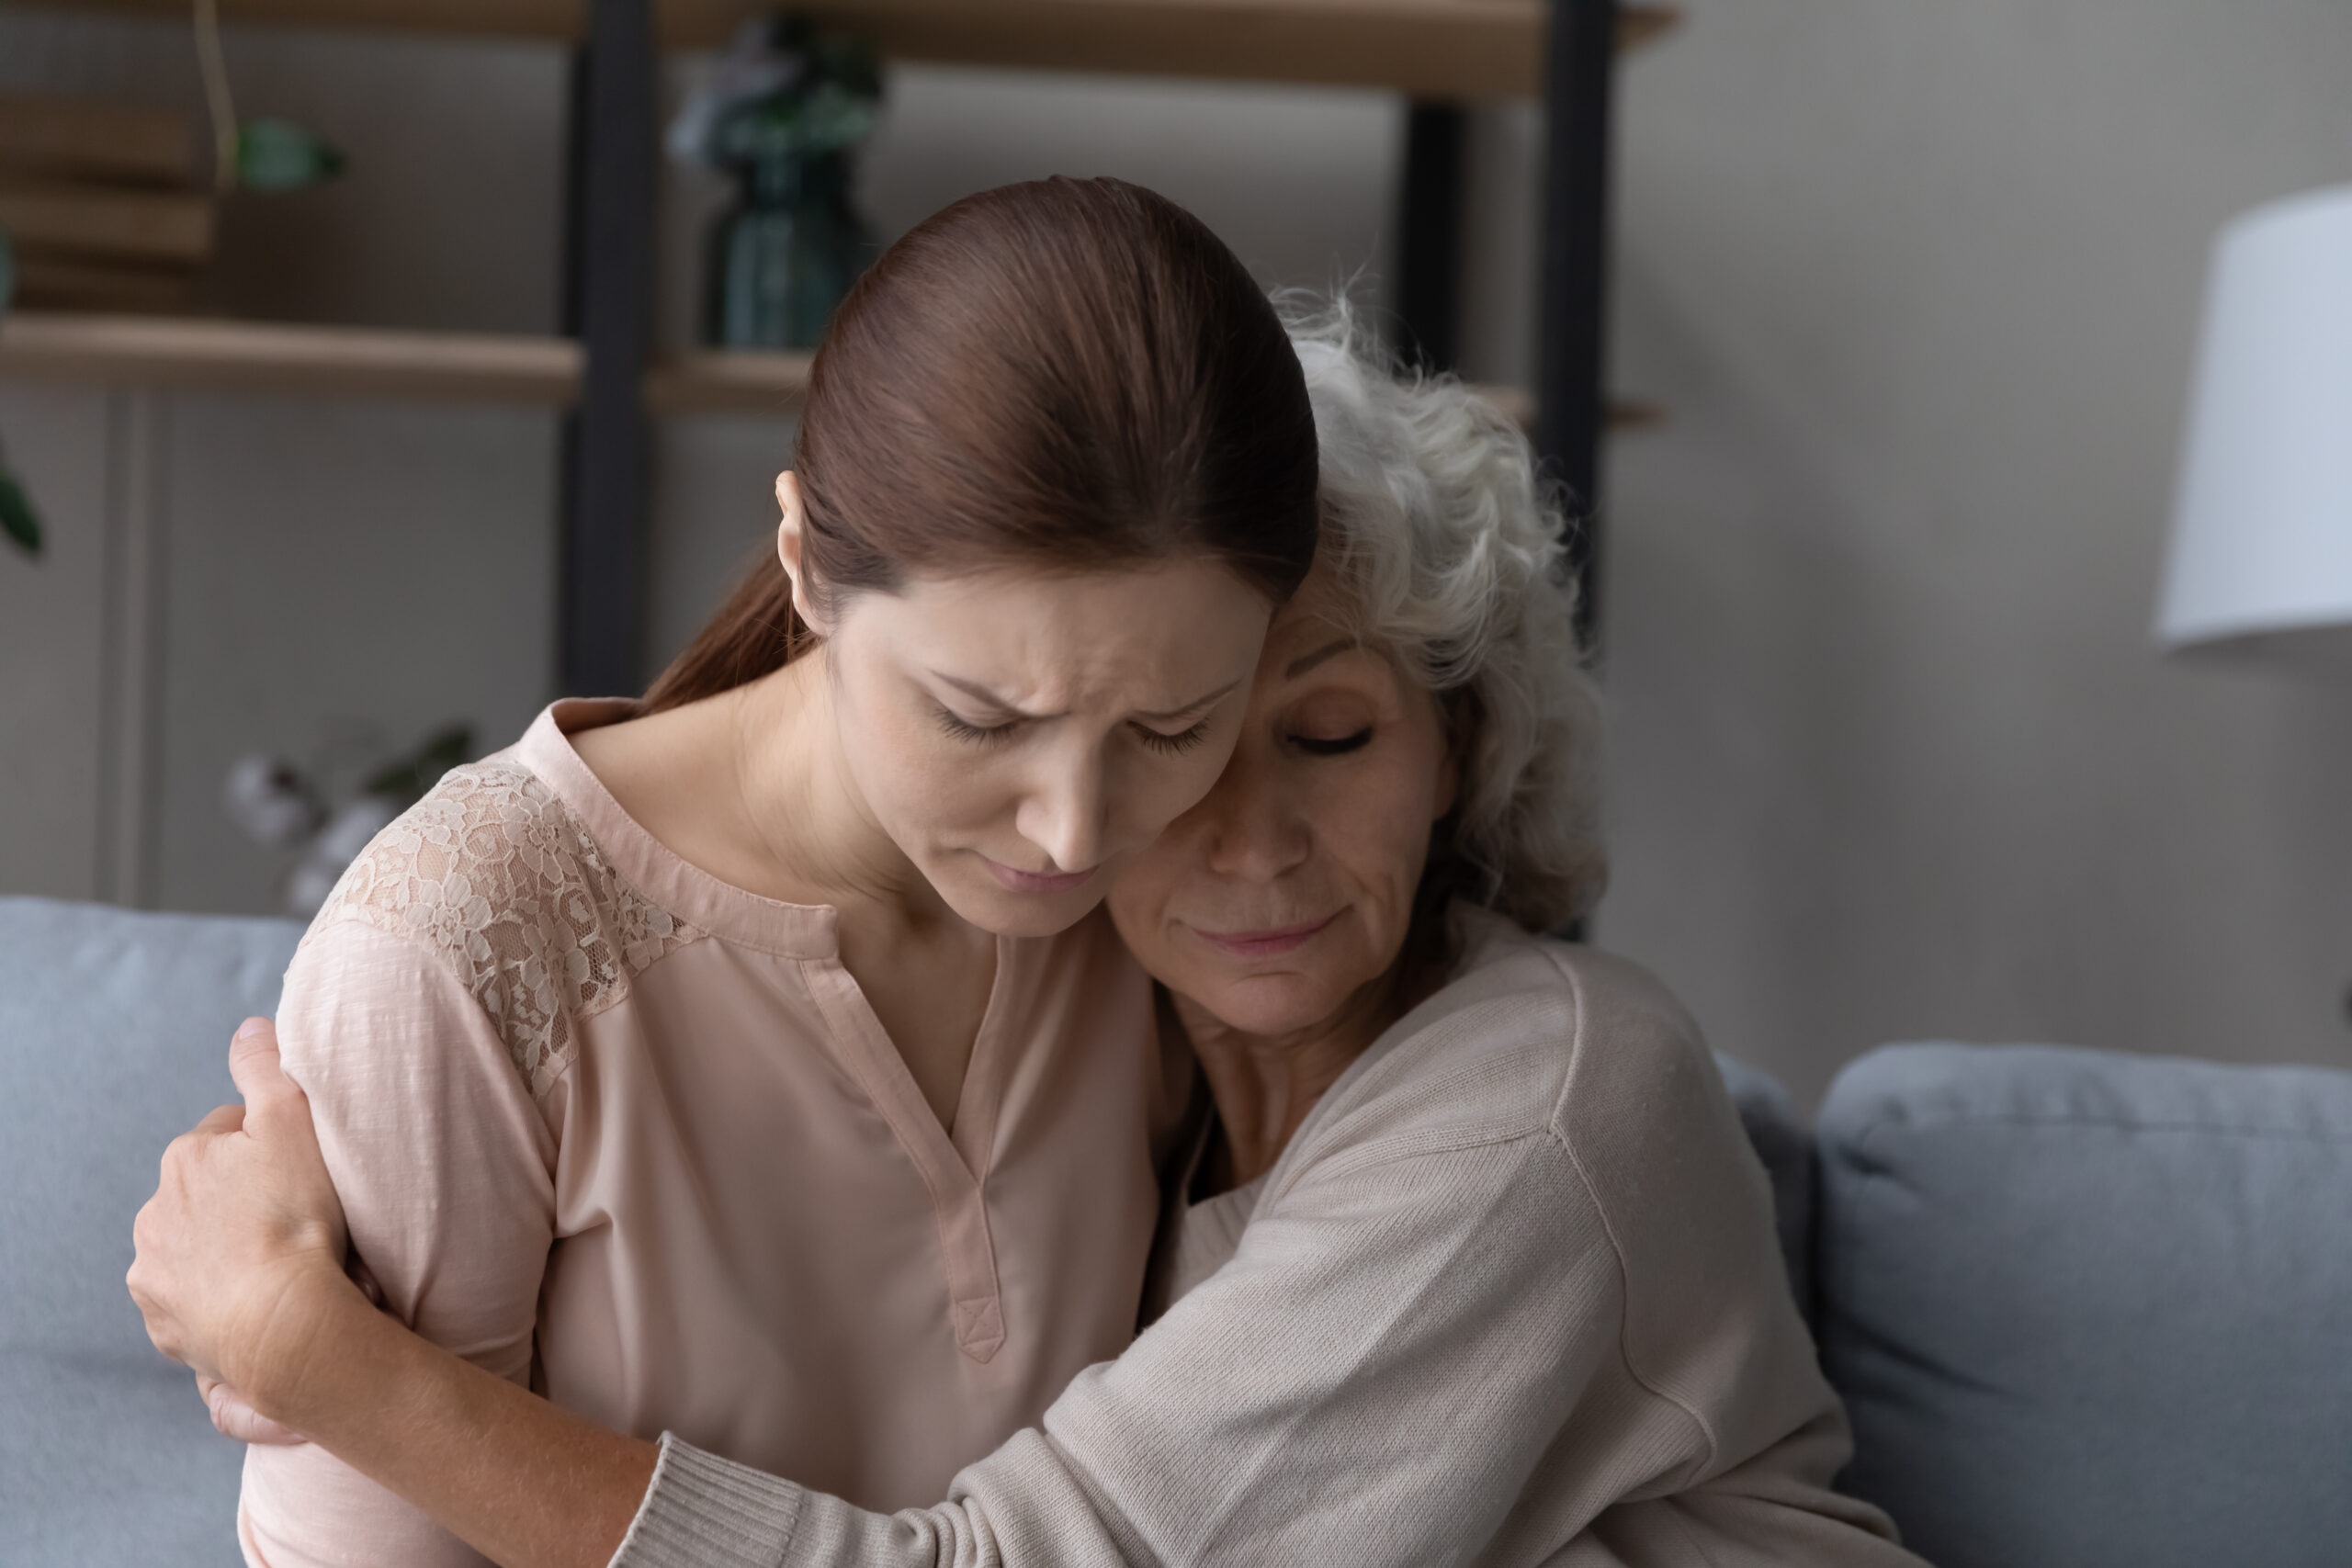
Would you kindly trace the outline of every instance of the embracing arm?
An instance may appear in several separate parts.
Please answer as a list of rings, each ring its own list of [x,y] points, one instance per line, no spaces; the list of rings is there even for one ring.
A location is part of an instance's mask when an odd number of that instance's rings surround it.
[[[1610,1417],[1587,1409],[1598,1372],[1615,1357],[1622,1306],[1616,1259],[1594,1210],[1556,1143],[1539,1134],[1501,1142],[1350,1161],[1271,1198],[1226,1268],[1182,1300],[1117,1360],[1084,1371],[1044,1420],[957,1477],[946,1504],[884,1517],[741,1468],[673,1441],[615,1568],[1124,1568],[1126,1564],[1328,1562],[1368,1568],[1469,1562],[1514,1528],[1529,1472],[1572,1425]],[[1598,1485],[1589,1496],[1542,1498],[1544,1530],[1565,1540],[1613,1497]]]
[[[933,1568],[989,1562],[1071,1568],[1247,1560],[1419,1565],[1470,1558],[1503,1526],[1536,1456],[1554,1440],[1613,1345],[1619,1309],[1614,1258],[1555,1146],[1542,1137],[1425,1153],[1303,1181],[1251,1224],[1237,1259],[1182,1301],[1118,1360],[1083,1372],[1045,1420],[962,1473],[942,1506],[880,1516],[670,1441],[662,1450],[606,1432],[425,1341],[370,1306],[339,1271],[340,1248],[315,1247],[265,1313],[236,1309],[240,1295],[288,1270],[283,1234],[333,1202],[332,1194],[273,1198],[266,1182],[166,1160],[164,1189],[141,1220],[141,1263],[132,1279],[160,1345],[423,1510],[506,1568],[591,1568],[608,1560],[642,1568],[831,1564],[842,1568]],[[251,1061],[238,1074],[250,1103],[274,1108],[218,1142],[275,1137],[259,1157],[280,1172],[302,1167],[300,1097]],[[200,1229],[208,1262],[175,1258],[166,1243]]]
[[[357,1290],[321,1274],[302,1341],[288,1347],[281,1364],[251,1396],[257,1410],[310,1438],[345,1464],[434,1516],[441,1525],[504,1568],[597,1568],[610,1560],[647,1490],[656,1464],[656,1445],[601,1427],[432,1343],[372,1306]]]
[[[137,1258],[127,1280],[158,1348],[196,1371],[224,1431],[244,1436],[277,1422],[371,1483],[432,1515],[455,1536],[508,1568],[589,1568],[608,1561],[636,1511],[655,1466],[655,1446],[594,1426],[423,1337],[369,1301],[346,1275],[344,1215],[303,1091],[281,1069],[277,1033],[267,1019],[246,1022],[231,1049],[231,1067],[245,1105],[218,1110],[166,1152],[157,1192],[137,1217]],[[390,1560],[380,1520],[355,1526],[377,1561]],[[257,1447],[262,1462],[283,1458]]]
[[[290,967],[276,1028],[285,1077],[306,1095],[324,1167],[340,1196],[352,1249],[380,1286],[385,1310],[405,1325],[499,1378],[521,1383],[530,1377],[540,1286],[554,1233],[555,1135],[492,1020],[435,944],[356,918],[316,926]],[[240,1503],[240,1530],[249,1555],[274,1568],[342,1562],[356,1540],[382,1568],[474,1564],[478,1556],[434,1521],[318,1445],[251,1448]],[[372,1421],[402,1407],[403,1394],[388,1392],[356,1407]],[[353,1352],[330,1342],[334,1357]]]

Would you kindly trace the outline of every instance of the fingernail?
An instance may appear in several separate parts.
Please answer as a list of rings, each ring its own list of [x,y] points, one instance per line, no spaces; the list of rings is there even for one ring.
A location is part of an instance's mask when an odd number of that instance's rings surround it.
[[[241,1041],[258,1032],[268,1026],[269,1020],[256,1017],[243,1021],[233,1038]]]

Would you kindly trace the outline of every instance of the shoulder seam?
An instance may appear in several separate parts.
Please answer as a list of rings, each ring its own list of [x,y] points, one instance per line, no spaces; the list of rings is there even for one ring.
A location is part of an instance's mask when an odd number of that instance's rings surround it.
[[[1657,1382],[1643,1371],[1629,1343],[1633,1307],[1631,1286],[1632,1270],[1615,1220],[1574,1144],[1562,1131],[1558,1105],[1545,1130],[1571,1165],[1598,1217],[1620,1273],[1620,1319],[1617,1335],[1618,1356],[1629,1377],[1653,1397],[1682,1414],[1699,1432],[1706,1451],[1693,1464],[1690,1473],[1702,1473],[1714,1463],[1722,1444],[1713,1425],[1690,1402]],[[1566,980],[1574,1002],[1574,1021],[1568,1072],[1563,1085],[1561,1105],[1565,1103],[1583,1052],[1589,1012],[1582,979],[1560,955],[1546,949],[1545,955]]]

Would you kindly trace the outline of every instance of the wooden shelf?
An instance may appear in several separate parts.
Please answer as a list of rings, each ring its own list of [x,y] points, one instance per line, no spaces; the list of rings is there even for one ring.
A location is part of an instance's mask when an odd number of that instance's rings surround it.
[[[1433,98],[1531,97],[1541,92],[1547,0],[803,0],[799,11],[871,37],[888,57],[944,62],[1388,88]],[[766,8],[762,0],[662,0],[657,26],[668,47],[706,48],[724,43],[742,19]],[[1674,25],[1673,13],[1645,8],[1628,11],[1622,28],[1623,43],[1642,43]]]
[[[187,389],[516,403],[560,409],[578,400],[583,357],[577,343],[564,338],[268,323],[233,320],[17,311],[0,321],[0,378],[73,380]],[[646,379],[647,406],[656,415],[791,413],[805,393],[812,356],[806,354],[695,353],[655,366]]]
[[[805,394],[813,354],[800,353],[741,352],[699,352],[678,356],[655,365],[649,372],[645,389],[648,409],[657,415],[714,413],[781,416],[797,410]]]
[[[0,378],[66,380],[194,390],[511,403],[561,409],[577,400],[582,360],[578,344],[562,338],[278,324],[230,320],[18,311],[0,321]],[[803,353],[697,352],[673,357],[650,368],[645,387],[648,410],[656,417],[717,414],[782,418],[797,411],[806,392],[812,355]],[[1523,389],[1497,386],[1474,389],[1506,416],[1527,427],[1534,417],[1533,400]],[[1648,405],[1620,401],[1609,411],[1612,429],[1639,429],[1663,423],[1664,412]]]
[[[393,30],[571,43],[584,37],[585,0],[220,0],[220,13],[224,23]],[[106,12],[187,20],[189,7],[178,0],[21,0],[28,8]]]
[[[1377,87],[1438,98],[1530,97],[1541,92],[1548,0],[806,0],[799,11],[873,38],[887,56],[914,61]],[[222,0],[222,14],[231,22],[368,28],[576,42],[583,36],[583,0]],[[656,0],[656,28],[665,49],[708,49],[722,45],[743,19],[771,8],[765,0]],[[1648,42],[1677,26],[1679,13],[1665,6],[1628,6],[1622,14],[1621,42],[1628,48]],[[27,0],[40,6],[185,17],[185,0]]]
[[[80,380],[194,389],[504,402],[561,407],[575,400],[582,356],[577,343],[557,338],[275,324],[225,320],[23,312],[0,320],[0,377]]]

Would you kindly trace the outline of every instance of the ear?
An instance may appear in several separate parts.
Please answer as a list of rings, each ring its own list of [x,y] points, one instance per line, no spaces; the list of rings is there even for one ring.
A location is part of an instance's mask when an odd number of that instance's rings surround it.
[[[827,630],[813,609],[809,577],[804,558],[806,510],[796,475],[787,469],[777,476],[775,493],[781,514],[777,534],[778,559],[792,583],[792,604],[805,625],[818,636],[825,636]]]

